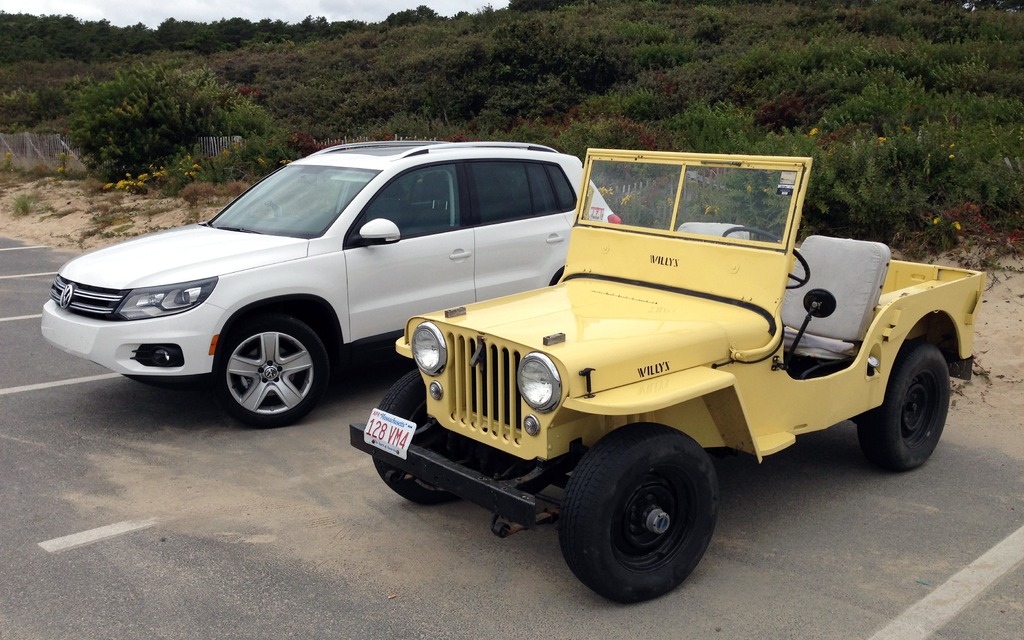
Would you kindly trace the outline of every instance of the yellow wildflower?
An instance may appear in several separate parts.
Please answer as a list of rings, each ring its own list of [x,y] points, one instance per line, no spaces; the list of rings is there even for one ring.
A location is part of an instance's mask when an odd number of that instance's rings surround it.
[[[960,231],[961,229],[961,225],[958,221],[954,221],[952,225],[953,227],[956,231]]]
[[[932,223],[934,224],[932,225],[936,225],[939,224],[940,220],[940,218],[939,217],[934,217]]]

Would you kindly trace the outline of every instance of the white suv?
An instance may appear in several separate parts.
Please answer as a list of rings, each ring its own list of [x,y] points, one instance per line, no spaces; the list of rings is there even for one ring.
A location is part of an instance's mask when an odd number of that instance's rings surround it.
[[[51,344],[132,378],[159,383],[176,383],[209,377],[229,413],[252,426],[273,427],[293,423],[311,410],[325,390],[332,368],[348,366],[357,347],[382,346],[391,349],[407,318],[422,313],[545,286],[561,278],[582,170],[580,160],[545,147],[515,143],[455,143],[395,142],[334,146],[285,166],[254,185],[208,222],[145,236],[77,257],[61,268],[43,310],[42,333]]]

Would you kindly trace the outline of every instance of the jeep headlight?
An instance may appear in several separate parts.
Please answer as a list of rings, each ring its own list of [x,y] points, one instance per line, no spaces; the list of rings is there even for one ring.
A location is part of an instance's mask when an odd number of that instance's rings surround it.
[[[557,405],[561,395],[561,380],[557,369],[551,359],[541,353],[530,353],[522,359],[518,369],[517,382],[520,393],[528,405],[539,412],[546,413],[554,409]]]
[[[117,309],[116,314],[126,320],[144,319],[180,313],[196,307],[208,298],[218,282],[218,278],[214,277],[209,279],[162,286],[132,289]]]
[[[428,375],[435,376],[443,371],[447,362],[447,349],[443,335],[437,326],[430,322],[423,322],[414,331],[411,344],[414,358],[419,368]]]

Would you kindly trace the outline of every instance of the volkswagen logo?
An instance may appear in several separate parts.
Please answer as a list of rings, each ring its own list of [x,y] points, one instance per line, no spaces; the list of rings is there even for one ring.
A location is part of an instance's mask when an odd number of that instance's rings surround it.
[[[67,309],[71,302],[74,294],[74,284],[69,282],[61,293],[59,300],[59,306],[63,309]]]

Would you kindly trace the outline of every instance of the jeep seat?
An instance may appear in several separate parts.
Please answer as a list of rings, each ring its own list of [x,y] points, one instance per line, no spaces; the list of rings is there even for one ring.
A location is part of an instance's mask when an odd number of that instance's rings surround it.
[[[870,324],[885,280],[891,256],[889,248],[883,243],[819,236],[810,236],[804,240],[799,250],[810,266],[810,280],[801,287],[787,290],[782,307],[782,318],[785,329],[786,349],[790,348],[795,337],[807,314],[803,304],[805,292],[815,289],[824,289],[832,293],[836,300],[836,311],[826,318],[812,318],[793,355],[802,355],[821,360],[841,360],[855,356]],[[803,268],[797,262],[794,274],[803,278]]]
[[[684,222],[677,227],[677,232],[689,233],[698,235],[715,236],[724,236],[728,230],[743,226],[737,223],[705,222]],[[730,234],[733,239],[740,239],[747,240],[751,239],[748,231],[740,231]]]

